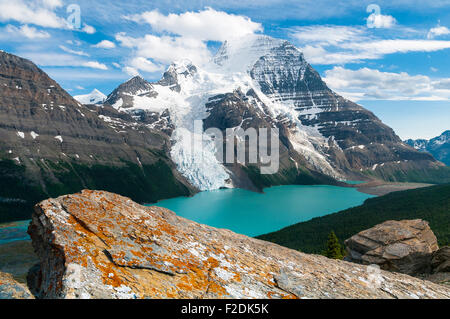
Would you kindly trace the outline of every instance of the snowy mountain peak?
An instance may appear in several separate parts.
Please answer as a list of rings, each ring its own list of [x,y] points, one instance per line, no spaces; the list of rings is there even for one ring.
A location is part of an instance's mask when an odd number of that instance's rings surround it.
[[[135,76],[126,82],[122,84],[111,93],[104,102],[111,105],[117,109],[124,108],[129,108],[134,106],[134,96],[154,96],[155,92],[152,84],[140,76]]]
[[[277,39],[264,35],[256,35],[255,34],[242,37],[236,38],[225,41],[211,62],[221,67],[233,72],[248,72],[257,61],[260,58],[270,53],[273,49],[280,48],[284,46],[290,46],[296,50],[298,50],[286,40]]]
[[[90,93],[85,95],[81,95],[75,96],[74,97],[77,101],[83,104],[99,104],[103,103],[106,99],[107,97],[103,93],[96,89],[95,89]]]
[[[152,87],[151,83],[147,81],[142,77],[140,75],[136,75],[138,76],[133,77],[123,84],[122,85],[123,92],[134,94],[137,94],[138,91],[147,91],[152,89]]]
[[[403,144],[393,131],[371,113],[360,106],[342,98],[329,89],[318,73],[308,64],[300,50],[286,40],[276,39],[263,35],[251,35],[226,41],[212,60],[205,64],[194,66],[190,60],[176,61],[169,66],[160,81],[151,84],[140,77],[136,77],[118,87],[108,98],[107,102],[117,109],[128,112],[154,129],[162,130],[170,135],[172,142],[170,154],[179,171],[192,185],[202,190],[215,189],[229,185],[239,185],[240,176],[247,176],[239,168],[222,165],[216,158],[216,146],[212,139],[199,133],[195,125],[199,121],[205,130],[209,128],[231,129],[242,128],[278,127],[284,136],[279,140],[285,153],[282,166],[297,169],[302,166],[321,174],[341,179],[349,172],[360,174],[366,170],[375,171],[378,167],[391,166],[395,169],[405,160],[421,157],[428,160],[432,156],[419,154]],[[405,147],[403,155],[387,151],[385,145],[390,145],[393,149]],[[205,147],[199,150],[192,147],[193,140]]]
[[[176,61],[172,63],[164,74],[162,78],[158,83],[160,85],[169,87],[176,92],[180,92],[181,89],[180,84],[180,77],[185,78],[192,77],[197,73],[197,69],[189,59],[183,59],[185,60]]]

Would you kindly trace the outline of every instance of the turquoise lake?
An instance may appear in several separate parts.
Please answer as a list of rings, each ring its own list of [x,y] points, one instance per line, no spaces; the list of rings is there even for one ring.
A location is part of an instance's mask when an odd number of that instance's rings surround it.
[[[278,230],[290,225],[317,217],[322,216],[352,207],[361,205],[365,200],[374,196],[358,192],[355,188],[348,188],[324,185],[304,186],[291,185],[266,188],[263,194],[240,189],[232,189],[212,191],[199,193],[192,198],[182,197],[161,201],[153,205],[164,207],[176,212],[180,216],[204,224],[216,227],[229,229],[235,232],[251,236],[255,236]]]
[[[322,216],[362,204],[368,198],[373,196],[358,192],[355,188],[348,188],[324,185],[316,185],[314,186],[280,186],[265,189],[263,194],[240,189],[232,189],[202,192],[192,197],[180,197],[159,202],[153,205],[164,207],[174,211],[178,215],[194,221],[216,227],[229,229],[235,232],[251,236],[255,236],[278,230],[284,227],[316,217]],[[5,225],[0,225],[0,245],[19,240],[30,240],[26,232],[30,221],[22,221]]]
[[[31,220],[26,220],[28,221],[22,221],[6,224],[0,225],[0,245],[8,243],[15,241],[25,240],[29,240],[30,239],[28,233],[27,235],[27,231],[30,221]]]

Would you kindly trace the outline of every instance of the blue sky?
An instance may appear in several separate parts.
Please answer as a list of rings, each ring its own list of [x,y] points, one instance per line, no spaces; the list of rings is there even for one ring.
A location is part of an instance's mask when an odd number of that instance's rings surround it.
[[[68,0],[0,0],[0,49],[31,59],[73,95],[85,94],[96,88],[107,94],[122,82],[138,73],[149,80],[158,80],[169,63],[174,59],[189,58],[199,64],[208,59],[226,38],[252,33],[261,33],[289,40],[303,51],[307,59],[319,72],[332,89],[370,109],[403,138],[431,138],[450,128],[450,0],[419,1],[413,0],[386,1],[274,0],[247,1],[241,0],[218,1],[212,0],[184,1],[164,0],[145,1],[133,0],[122,1]],[[80,7],[80,20],[68,18],[73,12],[74,4]]]

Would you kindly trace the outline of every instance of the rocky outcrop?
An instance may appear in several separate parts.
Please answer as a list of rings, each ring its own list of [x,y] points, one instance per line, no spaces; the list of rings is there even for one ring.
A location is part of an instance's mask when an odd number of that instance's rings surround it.
[[[437,239],[426,221],[419,220],[387,221],[372,228],[361,232],[357,234],[345,241],[348,253],[347,260],[368,265],[375,264],[386,270],[404,273],[412,275],[416,274],[429,273],[431,270],[431,259],[434,252],[438,250],[438,246]]]
[[[36,251],[40,259],[40,268],[30,280],[33,292],[42,298],[450,298],[450,292],[448,288],[400,274],[382,271],[351,263],[328,259],[322,256],[309,255],[224,230],[198,224],[177,216],[167,209],[141,206],[124,197],[105,192],[85,190],[81,193],[47,200],[37,205],[29,231]]]
[[[431,265],[434,273],[436,273],[445,272],[450,273],[450,246],[445,246],[440,249],[434,253],[431,261]]]
[[[9,274],[0,272],[0,299],[34,299],[33,295],[32,295],[27,286],[18,282]]]
[[[134,96],[144,97],[143,96],[149,97],[153,97],[159,95],[154,90],[152,84],[147,81],[140,76],[135,76],[119,86],[109,95],[105,101],[105,103],[113,106],[118,109],[123,108],[129,108],[134,106]]]

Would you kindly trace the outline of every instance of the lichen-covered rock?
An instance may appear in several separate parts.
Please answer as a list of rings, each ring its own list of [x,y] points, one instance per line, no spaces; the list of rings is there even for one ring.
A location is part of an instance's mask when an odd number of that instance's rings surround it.
[[[18,282],[14,279],[12,275],[5,273],[0,272],[0,299],[34,299],[33,295],[32,295],[27,286],[23,284]]]
[[[29,231],[41,263],[40,270],[35,272],[32,290],[41,298],[393,298],[450,298],[450,289],[401,274],[391,273],[360,265],[328,259],[322,256],[308,255],[270,243],[236,234],[230,231],[202,225],[177,216],[167,209],[141,206],[124,197],[105,192],[85,190],[81,193],[47,200],[37,205]]]
[[[372,228],[361,232],[357,234],[345,241],[348,253],[346,260],[364,264],[377,264],[383,269],[412,275],[416,274],[427,273],[431,272],[431,259],[434,252],[438,250],[438,246],[437,239],[426,221],[419,220],[387,221]]]

